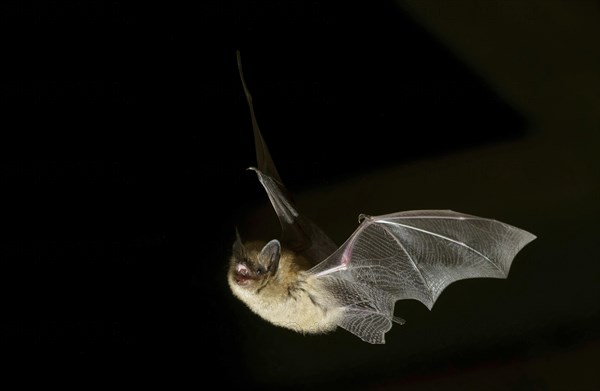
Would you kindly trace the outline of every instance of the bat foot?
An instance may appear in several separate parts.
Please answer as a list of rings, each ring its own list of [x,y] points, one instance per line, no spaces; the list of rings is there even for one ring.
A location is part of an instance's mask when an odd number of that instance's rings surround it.
[[[406,323],[406,321],[402,318],[394,316],[392,317],[392,321],[398,324],[402,325]]]

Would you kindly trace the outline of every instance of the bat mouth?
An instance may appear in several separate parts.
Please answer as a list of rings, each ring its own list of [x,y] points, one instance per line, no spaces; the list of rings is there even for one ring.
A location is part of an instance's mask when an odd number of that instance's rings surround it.
[[[253,278],[252,272],[251,271],[245,263],[238,263],[236,266],[235,272],[234,274],[234,278],[237,284],[242,285],[247,285]]]

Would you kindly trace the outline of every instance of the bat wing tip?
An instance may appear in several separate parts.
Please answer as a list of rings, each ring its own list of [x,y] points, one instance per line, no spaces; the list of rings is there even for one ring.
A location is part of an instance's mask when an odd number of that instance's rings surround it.
[[[524,229],[522,235],[521,248],[525,246],[536,239],[537,239],[537,236],[527,231],[524,231]]]

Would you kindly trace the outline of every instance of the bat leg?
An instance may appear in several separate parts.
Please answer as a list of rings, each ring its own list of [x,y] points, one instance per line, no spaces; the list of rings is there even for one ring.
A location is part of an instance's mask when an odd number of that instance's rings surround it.
[[[398,324],[402,325],[406,323],[406,321],[402,318],[394,316],[392,317],[392,321]]]

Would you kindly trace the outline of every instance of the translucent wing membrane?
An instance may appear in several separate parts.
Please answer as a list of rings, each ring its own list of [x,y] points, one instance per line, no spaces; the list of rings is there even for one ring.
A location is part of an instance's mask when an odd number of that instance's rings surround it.
[[[248,104],[252,123],[258,168],[250,167],[257,175],[260,182],[263,186],[278,217],[282,230],[281,239],[285,246],[303,255],[315,264],[321,261],[331,254],[337,247],[331,239],[315,224],[307,218],[299,214],[293,202],[291,195],[284,185],[280,177],[267,146],[261,134],[255,114],[252,97],[244,78],[240,52],[236,53],[239,73],[243,88]]]
[[[532,234],[499,221],[481,218],[451,211],[408,211],[382,216],[366,218],[348,240],[327,259],[309,271],[325,281],[340,304],[346,308],[345,317],[339,325],[371,343],[384,343],[384,335],[392,326],[394,302],[401,299],[416,299],[424,303],[430,309],[443,290],[452,282],[463,279],[480,277],[505,278],[508,274],[512,260],[521,248],[536,237]]]

